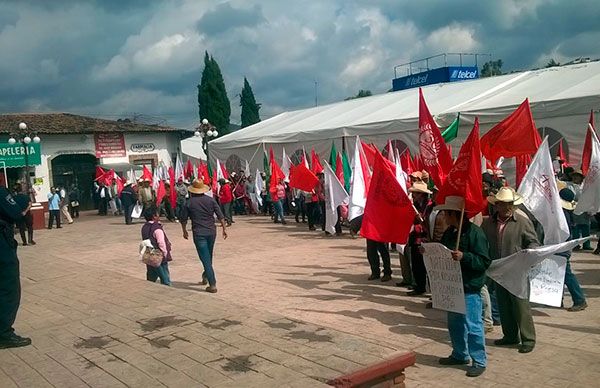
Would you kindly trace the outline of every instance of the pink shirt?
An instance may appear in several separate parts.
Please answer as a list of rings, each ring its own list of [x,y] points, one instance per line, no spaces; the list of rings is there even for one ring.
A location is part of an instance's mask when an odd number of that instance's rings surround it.
[[[154,231],[154,237],[156,240],[158,244],[159,248],[163,253],[166,258],[168,256],[167,245],[166,247],[165,236],[164,232],[162,229],[158,229]]]

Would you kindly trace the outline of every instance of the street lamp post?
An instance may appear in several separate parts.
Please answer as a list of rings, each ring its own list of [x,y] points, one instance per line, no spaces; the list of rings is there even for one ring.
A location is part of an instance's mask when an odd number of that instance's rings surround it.
[[[208,143],[211,138],[217,138],[218,134],[217,128],[213,125],[205,118],[203,118],[198,126],[195,131],[194,136],[202,138],[202,142],[203,150],[205,152],[207,159],[208,163]]]
[[[30,188],[29,165],[29,144],[34,143],[40,143],[41,139],[34,131],[29,130],[25,122],[21,122],[15,132],[11,133],[8,143],[12,145],[16,144],[17,142],[21,144],[25,151],[25,188],[28,195],[31,195]]]

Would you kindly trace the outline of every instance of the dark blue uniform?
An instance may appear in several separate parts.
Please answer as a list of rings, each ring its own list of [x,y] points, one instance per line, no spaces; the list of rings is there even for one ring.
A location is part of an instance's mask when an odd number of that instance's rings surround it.
[[[16,203],[8,190],[4,187],[0,187],[0,342],[6,338],[10,338],[14,336],[12,327],[16,317],[20,302],[21,290],[20,285],[19,262],[17,256],[17,243],[14,238],[14,223],[19,221],[23,218],[22,207]]]

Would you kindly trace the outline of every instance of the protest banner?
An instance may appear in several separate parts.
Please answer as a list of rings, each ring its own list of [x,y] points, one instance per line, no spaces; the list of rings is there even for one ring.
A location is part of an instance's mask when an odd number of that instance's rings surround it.
[[[451,251],[443,245],[439,243],[425,243],[423,256],[429,280],[432,297],[433,308],[464,314],[466,313],[465,299],[460,262],[452,260]]]
[[[530,270],[529,276],[530,286],[530,301],[535,303],[557,307],[560,307],[562,303],[564,283],[566,267],[566,258],[561,256],[554,255],[547,258],[539,264]]]

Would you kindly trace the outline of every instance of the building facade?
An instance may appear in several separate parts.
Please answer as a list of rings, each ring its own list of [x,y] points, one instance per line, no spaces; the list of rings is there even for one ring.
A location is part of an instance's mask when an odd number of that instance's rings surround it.
[[[0,115],[0,182],[10,187],[18,181],[24,181],[28,169],[30,184],[34,190],[38,202],[47,202],[47,195],[52,187],[60,186],[68,189],[75,185],[81,193],[81,209],[93,208],[94,181],[96,166],[114,170],[122,176],[132,169],[137,171],[142,169],[144,165],[150,168],[163,164],[168,167],[173,164],[180,147],[180,141],[191,134],[187,131],[165,126],[141,124],[125,120],[113,121],[63,113],[41,113],[37,114],[14,114]],[[29,168],[25,167],[23,160],[14,160],[23,152],[25,145],[18,143],[12,146],[7,143],[10,136],[17,133],[20,122],[26,123],[28,134],[40,136],[40,144],[29,143]]]

